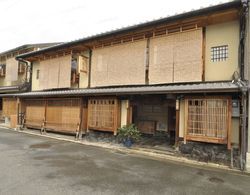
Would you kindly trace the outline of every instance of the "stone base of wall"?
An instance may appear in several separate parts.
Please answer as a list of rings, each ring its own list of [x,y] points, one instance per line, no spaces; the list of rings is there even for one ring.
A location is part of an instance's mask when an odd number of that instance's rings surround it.
[[[180,142],[179,149],[180,154],[188,158],[200,161],[206,162],[210,162],[231,166],[231,151],[227,149],[227,145],[214,144],[208,143],[192,142],[188,142],[185,144],[182,142]],[[235,168],[239,168],[240,166],[240,155],[239,150],[234,148],[233,151],[233,167]]]

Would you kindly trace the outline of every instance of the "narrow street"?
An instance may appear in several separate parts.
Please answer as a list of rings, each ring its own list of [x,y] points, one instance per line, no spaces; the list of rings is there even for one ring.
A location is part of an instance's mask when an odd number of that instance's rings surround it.
[[[42,194],[133,194],[217,194],[238,194],[250,194],[250,176],[221,170],[214,170],[198,167],[194,167],[183,164],[165,161],[154,160],[146,157],[133,155],[104,149],[50,139],[42,137],[28,135],[4,129],[0,129],[0,158],[1,162],[0,171],[0,194],[23,194],[27,195]]]

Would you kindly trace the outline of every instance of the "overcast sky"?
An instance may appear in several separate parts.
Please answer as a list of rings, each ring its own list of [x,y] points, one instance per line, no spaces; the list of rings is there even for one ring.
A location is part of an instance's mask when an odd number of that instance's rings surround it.
[[[20,46],[25,44],[36,43],[69,41],[81,38],[87,36],[130,25],[175,14],[194,9],[224,2],[228,0],[157,0],[71,0],[0,0],[0,52]]]

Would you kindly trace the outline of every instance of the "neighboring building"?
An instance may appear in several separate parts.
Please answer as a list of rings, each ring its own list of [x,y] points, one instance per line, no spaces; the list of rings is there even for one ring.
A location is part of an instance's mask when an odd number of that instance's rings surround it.
[[[246,116],[245,94],[247,90],[247,79],[244,75],[244,47],[241,43],[246,41],[244,36],[245,10],[244,4],[240,1],[230,2],[161,19],[121,29],[27,53],[17,56],[17,60],[32,62],[32,83],[31,92],[16,94],[7,96],[18,98],[18,112],[25,114],[24,126],[28,127],[75,133],[85,133],[90,130],[105,131],[116,133],[118,128],[126,124],[135,123],[141,132],[148,134],[153,134],[159,131],[167,133],[175,139],[175,144],[185,148],[186,143],[212,143],[207,145],[207,151],[211,153],[215,146],[220,145],[228,155],[228,150],[241,148],[241,167],[245,166],[246,145],[242,139],[246,137]]]
[[[40,44],[31,44],[23,45],[13,49],[0,53],[0,94],[20,93],[21,92],[29,91],[30,87],[30,71],[31,67],[29,62],[25,61],[18,61],[14,58],[18,55],[26,53],[36,51],[42,48],[49,47],[59,43],[44,43]],[[4,99],[0,98],[0,118],[4,117],[8,120],[12,115],[16,115],[16,111],[17,107],[16,101],[13,101],[13,99],[5,98]],[[2,111],[2,107],[3,101],[7,102],[8,106]]]

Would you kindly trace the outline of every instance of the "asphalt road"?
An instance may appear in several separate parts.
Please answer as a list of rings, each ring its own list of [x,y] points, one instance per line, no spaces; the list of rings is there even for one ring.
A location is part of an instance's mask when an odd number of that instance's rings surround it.
[[[131,194],[203,194],[222,194],[231,195],[250,194],[250,176],[238,174],[227,171],[215,170],[189,166],[168,161],[160,161],[141,156],[133,155],[90,146],[86,146],[42,137],[34,136],[3,129],[0,129],[0,194],[22,194],[26,195],[49,194]]]

